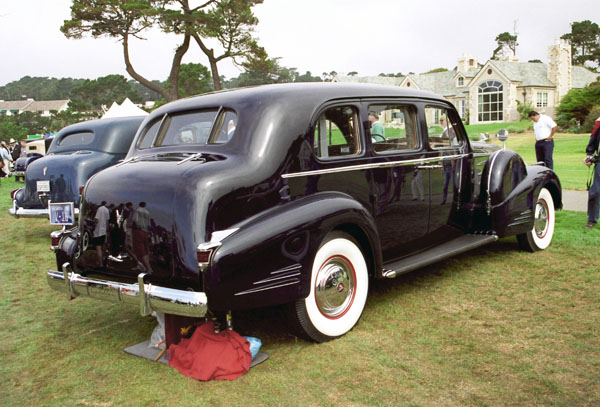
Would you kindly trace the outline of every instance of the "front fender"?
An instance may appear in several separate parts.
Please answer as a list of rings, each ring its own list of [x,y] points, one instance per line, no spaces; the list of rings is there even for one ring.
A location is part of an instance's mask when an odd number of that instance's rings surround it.
[[[212,257],[211,265],[204,271],[204,285],[210,309],[214,311],[220,311],[267,306],[292,302],[307,296],[310,290],[310,276],[314,257],[325,236],[332,230],[341,229],[353,234],[363,249],[367,263],[374,258],[373,269],[381,269],[381,256],[375,224],[369,212],[359,203],[346,194],[329,192],[309,196],[269,209],[231,227],[239,229],[223,241]]]
[[[482,182],[484,205],[491,224],[491,230],[501,237],[519,234],[528,232],[533,227],[535,206],[540,191],[544,186],[549,190],[553,197],[555,209],[562,209],[562,189],[557,175],[549,168],[537,165],[526,166],[518,154],[510,150],[501,150],[491,156],[484,168]]]

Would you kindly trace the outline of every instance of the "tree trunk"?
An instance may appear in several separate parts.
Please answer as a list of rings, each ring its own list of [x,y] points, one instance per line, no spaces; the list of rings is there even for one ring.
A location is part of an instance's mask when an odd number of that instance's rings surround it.
[[[203,52],[209,60],[214,89],[216,91],[221,90],[221,84],[219,75],[218,70],[217,62],[219,61],[215,58],[213,49],[208,49],[205,45],[200,38],[197,33],[193,33],[192,35],[195,40]]]

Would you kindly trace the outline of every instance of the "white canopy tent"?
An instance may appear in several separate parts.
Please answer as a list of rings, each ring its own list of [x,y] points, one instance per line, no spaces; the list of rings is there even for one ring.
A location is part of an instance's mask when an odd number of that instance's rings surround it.
[[[136,106],[128,97],[119,105],[115,101],[102,117],[103,118],[128,117],[135,116],[147,116],[149,113]]]

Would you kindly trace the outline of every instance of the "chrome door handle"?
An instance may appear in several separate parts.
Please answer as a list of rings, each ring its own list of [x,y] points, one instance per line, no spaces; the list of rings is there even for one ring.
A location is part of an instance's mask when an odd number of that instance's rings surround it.
[[[441,168],[444,166],[440,165],[420,165],[416,168],[421,169],[432,169]]]

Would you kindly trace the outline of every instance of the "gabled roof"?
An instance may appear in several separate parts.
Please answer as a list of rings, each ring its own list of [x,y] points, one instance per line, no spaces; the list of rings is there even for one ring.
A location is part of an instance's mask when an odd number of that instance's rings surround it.
[[[18,110],[20,111],[24,109],[34,101],[30,100],[24,100],[22,101],[4,101],[0,102],[0,110],[8,111],[13,110]]]
[[[62,109],[66,109],[70,100],[51,100],[47,101],[34,101],[23,110],[26,111],[36,112],[37,111],[58,111]]]
[[[407,80],[416,84],[420,89],[429,91],[446,97],[451,96],[460,96],[463,92],[463,87],[457,89],[455,79],[456,71],[449,71],[432,73],[413,75],[408,75]]]
[[[357,76],[337,76],[336,78],[339,82],[348,83],[362,83],[377,84],[391,86],[399,86],[402,81],[405,77],[394,77],[372,76],[361,77]]]
[[[490,60],[489,63],[504,74],[511,82],[519,82],[521,86],[532,86],[555,87],[555,84],[547,78],[548,68],[546,64],[540,63],[523,63],[507,61]]]
[[[580,89],[595,81],[600,77],[600,73],[595,73],[584,67],[580,66],[572,66],[572,88]]]

